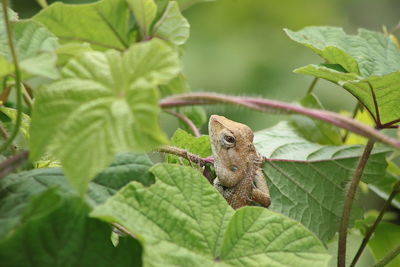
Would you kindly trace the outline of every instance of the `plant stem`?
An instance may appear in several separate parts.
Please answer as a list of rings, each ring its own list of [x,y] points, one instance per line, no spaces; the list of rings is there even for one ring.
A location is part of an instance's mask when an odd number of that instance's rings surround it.
[[[393,199],[400,191],[400,181],[398,181],[393,187],[393,189],[389,197],[385,202],[379,214],[374,223],[368,230],[350,266],[353,267],[357,262],[362,253],[366,246],[370,238],[374,232],[376,228],[382,219],[384,214],[388,208],[390,206]]]
[[[5,140],[9,138],[9,135],[7,131],[3,126],[3,125],[0,124],[0,134]],[[10,148],[15,155],[16,152],[16,147],[13,145],[11,145]]]
[[[13,141],[17,135],[21,124],[22,116],[22,99],[21,80],[21,76],[18,62],[16,52],[13,41],[13,34],[12,32],[8,14],[7,0],[2,0],[2,5],[4,16],[4,20],[6,28],[8,40],[8,44],[10,48],[13,61],[14,65],[16,81],[17,99],[17,114],[15,126],[10,136],[3,144],[0,148],[0,153],[4,151],[8,146],[12,144]]]
[[[297,105],[293,105],[283,102],[268,99],[244,97],[240,97],[211,93],[191,93],[187,94],[176,95],[160,100],[160,107],[165,108],[194,105],[217,104],[225,103],[238,105],[264,112],[277,112],[289,114],[296,113],[324,121],[363,136],[367,138],[379,141],[387,144],[395,148],[400,149],[400,141],[386,135],[373,128],[359,122],[355,120],[330,111],[311,109],[305,108]]]
[[[31,108],[33,103],[33,101],[30,95],[24,85],[23,84],[21,85],[23,90],[23,95],[26,105]]]
[[[345,267],[346,255],[346,248],[347,236],[349,220],[351,212],[352,204],[362,175],[365,167],[374,145],[375,141],[370,139],[365,147],[364,151],[358,163],[355,171],[352,178],[350,186],[345,199],[341,220],[339,231],[338,256],[338,267]]]
[[[400,245],[398,246],[387,254],[384,258],[382,258],[379,262],[374,265],[374,267],[382,267],[386,265],[397,256],[400,254]]]
[[[23,151],[11,157],[4,161],[0,164],[0,179],[6,176],[13,171],[19,166],[27,160],[29,153],[28,151]]]
[[[191,162],[199,164],[201,166],[203,166],[208,163],[212,164],[214,161],[212,157],[203,158],[197,155],[191,153],[186,150],[179,148],[171,146],[163,146],[156,150],[159,152],[171,154],[184,158],[190,161]]]
[[[315,77],[309,87],[307,91],[307,95],[312,93],[312,92],[315,87],[315,86],[317,83],[319,79],[318,77]]]
[[[180,113],[174,111],[168,110],[164,110],[165,112],[174,116],[178,118],[182,121],[187,124],[192,131],[194,135],[194,136],[199,137],[201,136],[201,134],[195,124],[186,116]]]

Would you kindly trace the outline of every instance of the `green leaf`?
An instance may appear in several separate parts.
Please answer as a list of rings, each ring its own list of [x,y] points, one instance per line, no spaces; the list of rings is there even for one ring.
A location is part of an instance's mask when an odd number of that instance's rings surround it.
[[[164,13],[160,19],[155,25],[153,35],[169,41],[177,45],[182,45],[186,42],[189,37],[189,32],[190,26],[188,22],[185,17],[183,17],[179,9],[178,3],[174,1],[170,1],[168,4]]]
[[[67,194],[77,194],[69,184],[61,169],[59,168],[41,168],[10,175],[4,178],[0,182],[0,195],[3,205],[0,206],[0,212],[2,220],[2,226],[0,229],[0,238],[7,233],[8,229],[14,227],[14,223],[18,222],[17,218],[20,209],[24,208],[31,197],[42,193],[49,188],[57,187],[58,191]],[[88,192],[86,200],[89,205],[94,206],[102,203],[121,188],[131,181],[137,181],[146,185],[154,184],[154,178],[153,174],[149,172],[149,168],[153,165],[146,154],[140,154],[125,153],[118,154],[112,164],[95,177],[88,185]]]
[[[140,30],[142,34],[142,38],[146,39],[149,35],[152,24],[157,14],[157,6],[154,1],[155,0],[126,0],[130,8],[134,14],[136,20],[140,27]]]
[[[296,128],[297,132],[301,134],[304,138],[312,142],[317,143],[323,145],[341,145],[342,142],[339,130],[338,128],[330,124],[314,119],[305,116],[297,115],[293,115],[291,120],[291,124]],[[309,94],[300,100],[300,104],[304,107],[316,109],[324,109],[322,105],[314,94]]]
[[[271,195],[271,209],[282,213],[300,222],[313,232],[323,241],[328,241],[333,237],[338,228],[338,224],[341,217],[346,185],[350,180],[363,149],[363,146],[326,146],[313,143],[305,139],[291,126],[286,122],[281,122],[277,126],[256,133],[254,143],[259,153],[266,157],[274,160],[265,162],[264,168]],[[376,149],[372,153],[364,172],[363,178],[365,182],[370,182],[384,177],[386,166],[385,156],[387,151]],[[362,212],[356,204],[352,211],[351,225],[355,219],[361,216]]]
[[[310,48],[326,60],[328,64],[323,66],[309,65],[295,70],[295,72],[312,75],[316,77],[323,78],[338,84],[347,90],[357,98],[369,110],[378,126],[397,123],[400,118],[400,111],[397,106],[397,101],[393,101],[400,98],[400,51],[395,44],[389,37],[377,32],[369,31],[363,29],[359,30],[358,35],[347,35],[341,28],[329,27],[308,27],[296,32],[285,30],[290,38]],[[329,64],[338,64],[345,69],[346,72],[341,71],[336,68],[332,68]]]
[[[131,183],[102,205],[96,208],[90,215],[111,222],[118,222],[134,234],[139,236],[144,248],[143,260],[145,265],[157,266],[158,264],[175,266],[179,265],[202,266],[210,266],[217,263],[229,266],[257,266],[261,263],[271,266],[326,266],[329,257],[317,238],[298,223],[281,215],[259,207],[246,207],[235,212],[199,172],[191,168],[175,165],[161,164],[154,167],[152,171],[157,177],[155,184],[148,188],[143,187],[136,183]]]
[[[56,68],[56,56],[54,51],[58,46],[58,41],[56,37],[40,24],[31,20],[17,21],[17,14],[10,10],[11,22],[13,22],[12,28],[16,52],[21,70],[27,75],[36,75],[54,79],[58,78],[59,74]],[[14,72],[14,67],[10,50],[8,45],[6,29],[4,24],[3,13],[2,9],[0,8],[1,13],[0,18],[1,22],[0,27],[0,77]]]
[[[366,107],[371,114],[378,125],[392,123],[400,118],[400,110],[398,107],[397,101],[392,100],[400,98],[400,88],[398,85],[400,82],[400,71],[382,76],[371,76],[368,78],[363,79],[353,73],[345,73],[339,72],[327,67],[314,65],[309,65],[295,70],[296,73],[299,73],[311,75],[331,81],[341,86],[357,97],[360,102]]]
[[[113,264],[120,266],[130,266],[141,263],[141,248],[137,241],[132,239],[120,242],[118,246],[114,247],[110,240],[111,230],[110,226],[97,220],[88,217],[89,208],[78,196],[62,194],[54,188],[46,190],[42,193],[29,199],[27,203],[16,202],[18,198],[5,200],[1,199],[3,209],[13,209],[13,217],[6,218],[16,222],[6,235],[2,235],[0,241],[0,260],[3,266],[55,266],[61,262],[66,266],[88,266],[93,264],[97,266],[109,266]],[[15,204],[25,204],[23,208]],[[10,213],[2,214],[3,218]]]
[[[207,157],[212,154],[210,140],[209,136],[194,137],[194,136],[181,129],[178,128],[175,132],[171,139],[172,144],[176,147],[182,148],[188,151],[201,157]],[[177,163],[181,162],[181,158],[177,157],[178,156],[168,155],[168,163]],[[186,160],[183,161],[188,164],[190,163]]]
[[[130,151],[147,151],[168,142],[160,129],[158,119],[159,112],[158,97],[156,86],[169,81],[179,73],[180,69],[177,53],[170,47],[160,40],[154,39],[152,41],[136,44],[123,54],[110,50],[105,53],[97,52],[87,52],[72,60],[63,68],[62,73],[65,78],[39,90],[37,94],[32,114],[31,139],[31,159],[38,159],[47,149],[62,162],[65,173],[74,187],[81,193],[85,192],[87,183],[101,170],[111,163],[114,156],[117,152]]]
[[[57,2],[44,9],[32,18],[43,24],[62,41],[85,42],[91,43],[94,48],[103,50],[111,48],[123,50],[129,47],[132,38],[129,24],[130,16],[128,6],[125,0],[104,0],[90,4],[76,4],[74,5]]]
[[[400,226],[398,225],[383,222],[379,224],[372,237],[368,244],[374,255],[376,259],[380,259],[387,255],[390,251],[399,246],[400,234]],[[395,267],[400,265],[400,256],[396,256],[390,263],[384,266],[391,267]]]
[[[285,31],[291,39],[311,49],[325,59],[328,63],[340,65],[349,72],[359,74],[363,77],[375,76],[379,76],[391,73],[400,70],[400,52],[393,41],[382,33],[360,29],[357,35],[347,35],[342,28],[334,27],[325,27],[311,26],[295,32],[285,29]]]

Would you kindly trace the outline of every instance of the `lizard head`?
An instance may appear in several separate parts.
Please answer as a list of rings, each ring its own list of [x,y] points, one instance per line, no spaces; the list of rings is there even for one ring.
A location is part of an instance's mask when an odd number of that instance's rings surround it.
[[[213,147],[220,147],[227,150],[233,148],[240,151],[247,151],[246,147],[253,143],[253,133],[251,129],[247,125],[230,120],[222,116],[216,115],[211,115],[209,122],[209,133],[211,141]]]
[[[222,185],[229,187],[234,186],[245,175],[257,152],[255,150],[253,143],[253,132],[248,126],[228,119],[222,116],[212,115],[209,121],[209,132],[212,149],[214,160],[214,165],[218,177]]]

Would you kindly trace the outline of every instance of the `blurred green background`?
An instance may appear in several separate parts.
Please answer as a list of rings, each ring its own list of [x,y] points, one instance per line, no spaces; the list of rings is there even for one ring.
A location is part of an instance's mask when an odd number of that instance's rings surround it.
[[[191,25],[191,36],[187,44],[184,59],[185,72],[193,91],[210,91],[240,95],[258,96],[287,101],[294,101],[303,96],[312,80],[311,77],[292,73],[293,69],[311,63],[320,63],[320,59],[307,49],[288,39],[282,29],[287,28],[294,30],[310,25],[329,25],[342,27],[349,33],[356,33],[356,29],[360,27],[381,31],[383,24],[391,28],[399,22],[400,0],[302,0],[280,1],[256,0],[216,0],[218,1],[196,5],[184,12]],[[246,123],[256,130],[270,126],[280,119],[280,116],[264,114],[230,106],[222,107],[207,107],[207,113],[218,113]],[[352,111],[355,101],[345,90],[321,80],[317,85],[315,92],[327,108],[336,111],[343,109]],[[40,10],[35,0],[13,0],[12,6],[23,18],[31,16]],[[70,0],[62,2],[78,3],[93,2],[87,1]]]

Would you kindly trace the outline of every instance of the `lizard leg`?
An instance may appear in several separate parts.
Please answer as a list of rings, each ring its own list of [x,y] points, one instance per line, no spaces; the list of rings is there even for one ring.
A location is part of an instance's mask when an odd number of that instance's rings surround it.
[[[254,178],[253,182],[254,186],[252,192],[252,200],[257,203],[265,207],[269,207],[270,203],[271,203],[269,191],[263,174],[261,170],[260,170]]]

